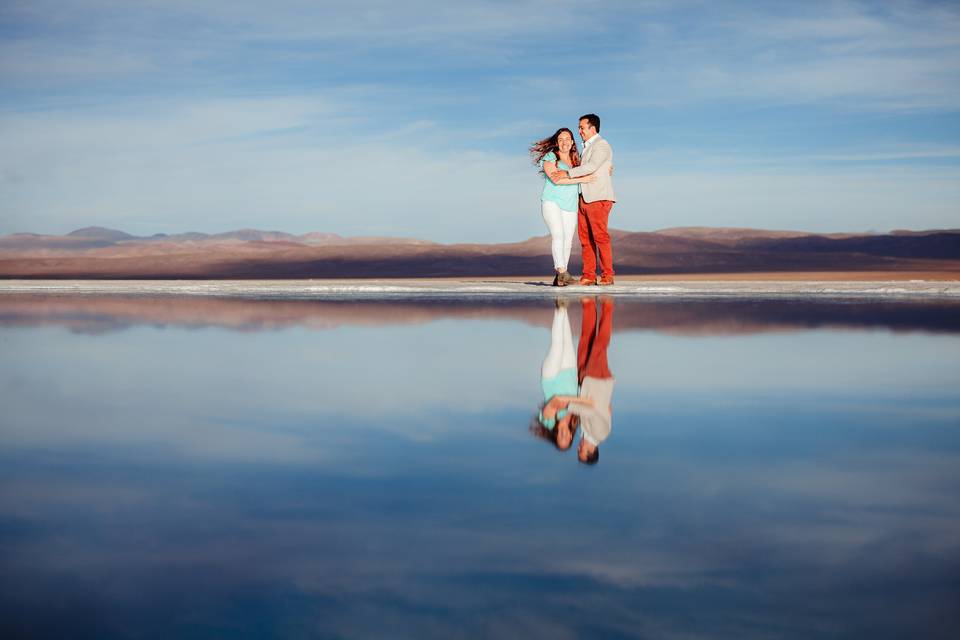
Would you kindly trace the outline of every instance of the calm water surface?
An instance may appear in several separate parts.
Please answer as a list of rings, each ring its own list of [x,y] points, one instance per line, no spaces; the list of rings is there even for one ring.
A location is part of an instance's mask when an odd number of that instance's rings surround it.
[[[570,301],[568,309],[548,301],[330,302],[6,296],[0,299],[0,630],[6,638],[341,637],[956,638],[960,624],[960,305],[750,301]],[[613,387],[609,410],[590,417],[591,430],[607,424],[596,465],[578,462],[580,427],[569,450],[559,450],[536,418],[545,397],[541,377],[572,368]]]

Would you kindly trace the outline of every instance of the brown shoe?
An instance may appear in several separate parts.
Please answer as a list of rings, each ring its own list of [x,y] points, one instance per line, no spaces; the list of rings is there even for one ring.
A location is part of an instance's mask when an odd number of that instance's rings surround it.
[[[563,287],[568,286],[566,282],[563,278],[563,274],[559,271],[555,276],[552,286],[559,287]]]
[[[596,279],[587,277],[583,275],[579,280],[579,285],[586,286],[596,285]]]
[[[614,284],[614,276],[602,276],[598,284],[601,286],[609,286]]]
[[[566,285],[575,283],[579,280],[571,274],[566,270],[559,272],[559,279]]]

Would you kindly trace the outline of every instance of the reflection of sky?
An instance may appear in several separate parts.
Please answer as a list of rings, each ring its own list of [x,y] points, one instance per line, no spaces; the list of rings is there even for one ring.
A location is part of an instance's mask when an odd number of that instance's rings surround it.
[[[844,331],[687,338],[646,331],[614,334],[609,360],[616,379],[613,431],[595,468],[585,468],[526,433],[539,393],[539,366],[548,345],[548,331],[516,322],[447,320],[418,326],[346,327],[325,333],[296,329],[254,333],[145,327],[95,337],[47,328],[2,330],[0,536],[3,543],[0,615],[7,625],[32,624],[40,637],[83,628],[93,635],[289,635],[512,636],[778,637],[952,635],[960,626],[952,607],[957,598],[960,467],[960,342],[955,336]]]

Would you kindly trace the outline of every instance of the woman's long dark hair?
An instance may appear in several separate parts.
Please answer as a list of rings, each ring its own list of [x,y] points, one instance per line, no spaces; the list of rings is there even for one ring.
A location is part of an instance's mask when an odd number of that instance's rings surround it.
[[[576,143],[572,131],[567,128],[560,128],[551,136],[538,141],[532,144],[529,151],[533,160],[534,165],[539,165],[540,161],[550,152],[555,153],[559,160],[559,153],[558,138],[561,133],[566,132],[570,135],[573,141],[573,145],[570,151],[571,167],[576,167],[580,165],[580,158]]]
[[[529,427],[529,431],[534,437],[542,439],[553,444],[558,451],[565,451],[565,449],[561,449],[557,442],[557,428],[547,429],[540,421],[538,416],[534,416]],[[572,415],[570,420],[571,442],[575,439],[576,432],[579,426],[579,415]]]

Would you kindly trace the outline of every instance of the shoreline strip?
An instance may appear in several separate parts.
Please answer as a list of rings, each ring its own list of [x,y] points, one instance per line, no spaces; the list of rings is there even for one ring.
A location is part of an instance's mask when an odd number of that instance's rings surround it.
[[[943,299],[960,301],[960,281],[925,280],[855,281],[828,281],[758,280],[754,281],[690,280],[624,281],[608,287],[586,286],[551,287],[551,283],[519,278],[515,280],[458,279],[346,280],[0,280],[0,295],[9,294],[120,296],[192,296],[281,299],[371,298],[378,299],[499,297],[508,298],[546,298],[608,295],[620,298],[710,298],[714,297],[832,299]]]

